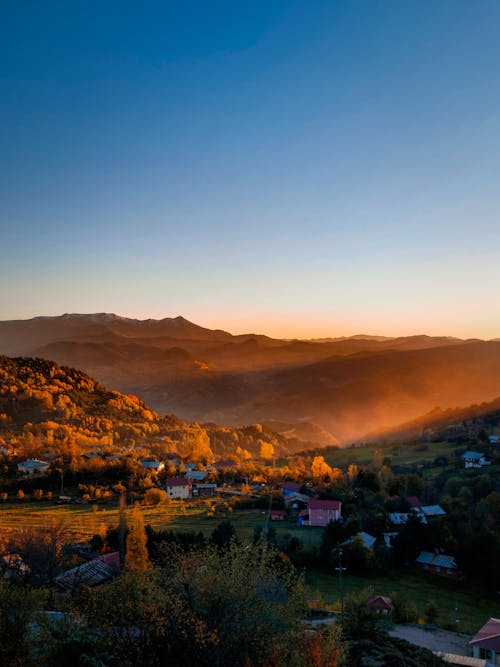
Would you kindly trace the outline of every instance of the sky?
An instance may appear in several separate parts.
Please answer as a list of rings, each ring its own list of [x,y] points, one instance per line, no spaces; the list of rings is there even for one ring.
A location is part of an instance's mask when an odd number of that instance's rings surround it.
[[[73,312],[111,312],[136,318],[182,316],[204,326],[287,337],[322,337],[366,333],[392,335],[423,333],[489,338],[500,337],[500,3],[496,0],[290,0],[68,1],[7,0],[0,4],[0,320]]]

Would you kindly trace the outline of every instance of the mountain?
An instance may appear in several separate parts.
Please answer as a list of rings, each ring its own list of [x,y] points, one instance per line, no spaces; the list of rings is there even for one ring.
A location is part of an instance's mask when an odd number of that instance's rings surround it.
[[[104,313],[87,315],[69,314],[58,317],[37,317],[30,320],[0,322],[0,354],[37,356],[81,369],[113,389],[138,396],[159,413],[174,413],[186,421],[212,421],[233,426],[241,423],[278,421],[296,425],[308,422],[342,442],[356,440],[370,433],[382,432],[426,413],[438,406],[444,409],[491,400],[500,394],[500,342],[419,335],[391,338],[358,334],[350,338],[334,338],[322,340],[282,340],[251,333],[234,336],[225,331],[207,329],[180,317],[157,320],[137,320]]]
[[[160,456],[165,452],[177,451],[188,458],[193,448],[201,444],[222,456],[237,455],[239,446],[252,456],[259,456],[262,440],[273,445],[276,455],[283,456],[308,447],[319,447],[320,440],[309,441],[296,432],[289,438],[271,430],[268,426],[258,424],[235,428],[221,427],[213,423],[203,425],[189,424],[172,415],[161,416],[135,396],[109,390],[89,375],[73,368],[59,366],[54,362],[31,357],[11,358],[0,356],[0,444],[4,439],[12,440],[21,445],[25,454],[38,456],[47,450],[68,460],[85,451],[103,450],[115,454],[137,449],[143,454]]]
[[[481,429],[489,432],[493,428],[497,429],[500,425],[500,396],[493,400],[478,404],[473,404],[463,407],[443,409],[436,408],[422,415],[415,419],[375,434],[368,434],[365,440],[404,441],[427,441],[444,440],[450,438],[454,440],[476,438]]]

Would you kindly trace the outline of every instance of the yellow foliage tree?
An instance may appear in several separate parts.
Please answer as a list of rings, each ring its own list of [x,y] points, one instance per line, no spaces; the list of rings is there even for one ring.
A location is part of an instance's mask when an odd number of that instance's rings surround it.
[[[137,506],[133,511],[132,518],[129,528],[129,532],[126,541],[126,569],[133,571],[140,572],[148,570],[151,566],[147,549],[147,539],[145,531],[143,515]]]
[[[311,467],[311,472],[313,477],[318,478],[326,476],[330,476],[332,473],[332,469],[326,462],[323,456],[315,456],[312,462]]]

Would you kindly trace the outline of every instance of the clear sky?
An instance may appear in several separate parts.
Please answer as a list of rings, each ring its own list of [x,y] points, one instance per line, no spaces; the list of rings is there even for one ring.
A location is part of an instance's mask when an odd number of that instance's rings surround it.
[[[0,319],[25,318],[41,314],[106,311],[134,317],[184,316],[205,326],[286,336],[333,336],[354,333],[406,334],[415,332],[486,337],[500,337],[500,2],[496,0],[305,0],[301,2],[270,0],[194,0],[131,2],[124,0],[5,0],[0,7]]]

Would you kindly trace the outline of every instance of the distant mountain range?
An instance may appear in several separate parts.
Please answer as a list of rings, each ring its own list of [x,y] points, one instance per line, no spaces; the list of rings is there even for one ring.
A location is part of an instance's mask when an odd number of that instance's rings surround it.
[[[137,395],[159,412],[177,414],[181,419],[235,424],[257,422],[285,422],[289,431],[298,422],[316,425],[323,430],[323,438],[345,442],[388,431],[399,424],[417,419],[439,406],[442,410],[492,400],[500,395],[500,342],[419,335],[395,338],[362,335],[315,340],[281,340],[255,334],[232,335],[226,331],[203,328],[181,317],[158,320],[136,320],[105,313],[86,315],[75,314],[0,322],[0,354],[37,356],[81,369],[113,389]]]

